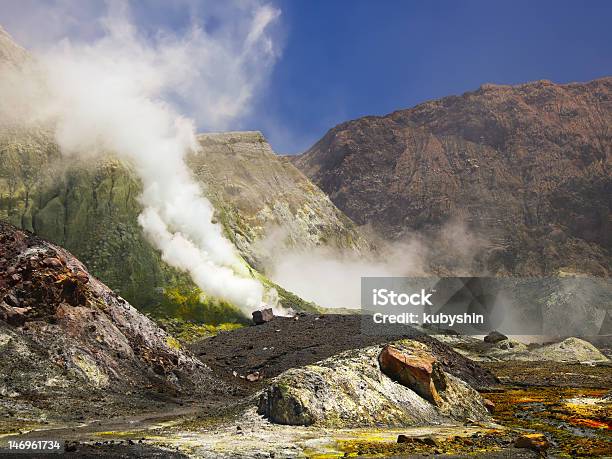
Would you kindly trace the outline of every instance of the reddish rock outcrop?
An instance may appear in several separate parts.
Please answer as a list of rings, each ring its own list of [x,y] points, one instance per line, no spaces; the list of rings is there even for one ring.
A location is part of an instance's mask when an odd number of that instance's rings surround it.
[[[76,417],[81,410],[88,410],[86,400],[107,400],[106,407],[132,403],[152,393],[178,395],[222,391],[222,384],[212,378],[209,369],[201,362],[182,349],[178,342],[99,281],[88,274],[85,266],[64,249],[0,221],[0,351],[0,392],[13,394],[15,404],[43,404],[46,411],[66,413],[66,403],[73,407],[68,410]]]
[[[402,352],[392,346],[386,346],[381,352],[379,356],[379,363],[382,372],[399,383],[411,389],[425,399],[433,404],[438,406],[442,404],[442,399],[438,393],[437,382],[440,387],[440,391],[444,389],[444,375],[435,357],[426,353],[411,355]]]
[[[612,193],[611,157],[612,153],[612,77],[607,77],[587,83],[555,84],[545,80],[516,86],[484,85],[476,91],[432,101],[380,117],[369,116],[341,124],[332,129],[307,152],[290,160],[325,191],[336,205],[358,224],[369,224],[388,239],[397,239],[409,234],[441,235],[453,222],[463,222],[469,233],[478,237],[478,244],[470,248],[457,237],[441,237],[436,241],[437,257],[429,261],[434,268],[450,271],[457,270],[457,254],[462,248],[470,251],[470,271],[538,275],[569,269],[604,276],[610,274],[612,222],[609,197]]]

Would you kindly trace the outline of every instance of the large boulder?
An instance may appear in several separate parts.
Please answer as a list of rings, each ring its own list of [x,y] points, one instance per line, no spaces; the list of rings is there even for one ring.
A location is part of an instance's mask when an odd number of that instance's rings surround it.
[[[497,331],[493,331],[484,337],[484,342],[489,343],[494,343],[492,344],[508,339],[508,337],[501,333]]]
[[[427,372],[427,362],[431,362],[436,398],[430,397],[424,387],[425,375],[419,381],[418,392],[390,377],[381,370],[379,357],[386,347],[380,345],[346,351],[305,367],[291,369],[274,378],[260,396],[258,411],[272,422],[291,425],[316,425],[334,427],[430,425],[448,422],[490,421],[489,414],[479,393],[464,382],[438,368],[426,345],[412,340],[405,340],[393,343],[393,356],[396,352],[411,356],[420,356],[422,367],[419,371]],[[392,365],[391,353],[387,347],[383,361]],[[405,377],[404,382],[415,384],[411,378]]]
[[[270,321],[274,319],[274,316],[272,308],[268,308],[259,310],[252,312],[252,318],[255,325],[260,325]]]
[[[443,390],[446,382],[443,372],[435,357],[429,353],[424,351],[410,354],[404,353],[392,346],[385,346],[379,356],[379,362],[381,371],[392,379],[411,389],[425,399],[438,406],[442,404],[436,384]]]
[[[605,362],[610,360],[604,355],[592,344],[584,340],[574,337],[570,337],[560,342],[547,345],[536,349],[531,352],[531,360],[538,360],[562,362]]]

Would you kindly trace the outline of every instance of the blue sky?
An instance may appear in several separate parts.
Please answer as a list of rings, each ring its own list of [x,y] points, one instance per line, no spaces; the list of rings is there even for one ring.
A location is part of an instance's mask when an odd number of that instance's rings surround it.
[[[388,0],[380,1],[344,0],[276,1],[281,10],[285,39],[283,54],[274,69],[268,90],[257,106],[257,119],[247,120],[243,127],[263,129],[277,151],[285,154],[304,151],[336,124],[365,115],[383,114],[428,100],[475,89],[484,82],[517,83],[540,79],[549,79],[556,82],[584,81],[612,74],[612,1],[430,1]],[[276,124],[270,128],[257,125],[262,118]]]
[[[132,20],[151,42],[161,29],[182,36],[194,20],[213,32],[217,28],[232,32],[239,22],[224,29],[219,25],[223,21],[231,23],[251,3],[270,3],[281,11],[272,36],[280,54],[271,70],[265,72],[265,84],[258,86],[250,115],[236,118],[227,128],[262,130],[278,153],[298,153],[306,150],[336,124],[365,115],[378,115],[413,106],[424,101],[472,90],[487,82],[511,84],[543,79],[559,82],[585,81],[612,74],[612,0],[563,0],[257,0],[131,0]],[[110,4],[99,0],[0,0],[0,21],[19,42],[32,49],[65,38],[94,41],[101,33],[99,20]],[[204,123],[199,123],[199,130],[206,130]]]

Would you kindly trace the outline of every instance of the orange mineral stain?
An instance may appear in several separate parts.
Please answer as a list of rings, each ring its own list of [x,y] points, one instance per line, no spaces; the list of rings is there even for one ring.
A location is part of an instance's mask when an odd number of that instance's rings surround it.
[[[580,425],[586,427],[611,430],[612,428],[612,422],[607,422],[581,418],[574,418],[569,421],[573,424]]]

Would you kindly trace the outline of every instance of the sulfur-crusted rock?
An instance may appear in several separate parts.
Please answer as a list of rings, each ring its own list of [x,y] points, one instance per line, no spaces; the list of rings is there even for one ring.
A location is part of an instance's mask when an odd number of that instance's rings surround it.
[[[588,342],[578,338],[570,337],[560,342],[547,345],[536,349],[531,352],[531,360],[544,360],[562,362],[605,362],[610,360],[604,355],[594,346]]]
[[[318,425],[335,427],[427,425],[446,422],[489,421],[489,415],[478,392],[456,377],[444,373],[445,385],[438,388],[439,405],[435,405],[413,390],[390,378],[381,371],[378,358],[384,346],[372,346],[366,348],[350,350],[305,367],[288,370],[272,380],[268,388],[264,390],[259,399],[258,411],[274,423],[294,425]],[[424,344],[409,340],[393,343],[394,348],[405,354],[424,354],[428,350]]]
[[[545,361],[574,363],[587,362],[608,362],[609,360],[599,349],[587,341],[573,337],[567,338],[561,341],[540,345],[528,346],[522,342],[510,339],[506,339],[493,344],[483,342],[475,338],[466,336],[449,336],[437,335],[438,339],[452,347],[460,353],[474,361],[506,361],[510,360],[525,361]]]

